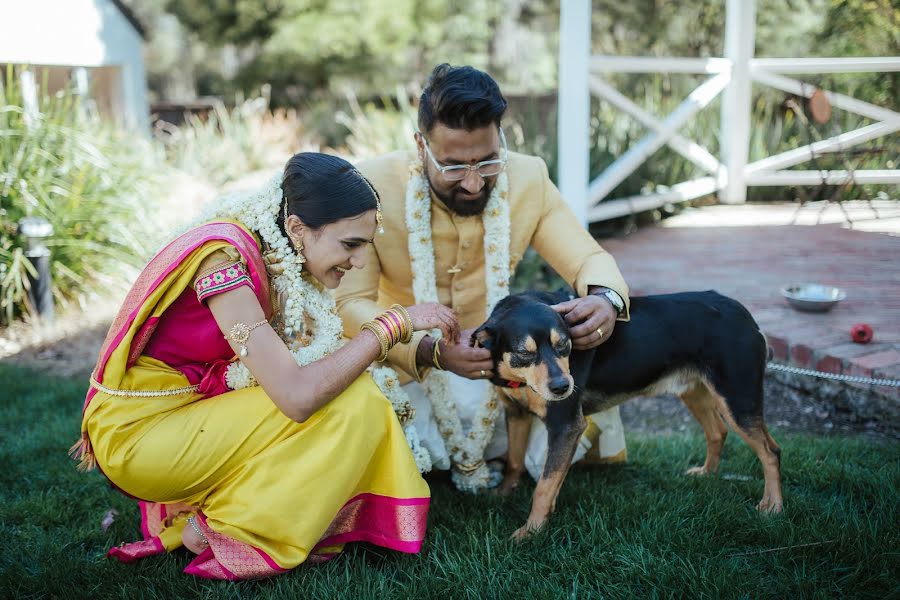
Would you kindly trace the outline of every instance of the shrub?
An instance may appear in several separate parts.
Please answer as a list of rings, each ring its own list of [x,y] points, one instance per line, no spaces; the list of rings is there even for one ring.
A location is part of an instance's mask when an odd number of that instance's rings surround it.
[[[51,97],[40,93],[36,114],[27,115],[20,86],[10,67],[0,81],[0,270],[0,323],[9,323],[17,316],[31,311],[27,301],[29,263],[24,257],[24,241],[16,232],[18,220],[26,216],[43,217],[53,225],[54,233],[47,243],[52,252],[53,295],[59,303],[78,301],[83,304],[92,293],[120,287],[128,283],[136,270],[159,241],[159,232],[153,230],[154,192],[162,162],[159,154],[150,143],[102,122],[85,108],[74,93],[62,92]]]

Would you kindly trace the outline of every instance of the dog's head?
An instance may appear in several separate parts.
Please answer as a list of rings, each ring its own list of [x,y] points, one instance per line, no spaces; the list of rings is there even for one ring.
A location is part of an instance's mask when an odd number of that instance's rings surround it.
[[[488,320],[473,332],[471,342],[490,350],[494,364],[495,379],[499,378],[512,382],[526,384],[547,402],[563,400],[571,394],[574,388],[574,381],[569,371],[569,357],[572,347],[568,327],[562,317],[547,304],[531,296],[521,294],[510,296],[498,303]]]

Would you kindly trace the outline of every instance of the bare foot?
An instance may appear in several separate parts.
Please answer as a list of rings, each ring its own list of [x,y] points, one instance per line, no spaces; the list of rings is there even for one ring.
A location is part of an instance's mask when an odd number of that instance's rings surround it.
[[[190,523],[186,523],[182,535],[182,540],[185,547],[192,552],[196,554],[201,554],[208,546],[208,541],[192,527]]]

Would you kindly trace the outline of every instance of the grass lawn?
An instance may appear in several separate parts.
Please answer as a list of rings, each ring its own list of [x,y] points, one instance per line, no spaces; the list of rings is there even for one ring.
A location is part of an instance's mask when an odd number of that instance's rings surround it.
[[[186,550],[125,565],[103,556],[111,544],[140,539],[137,505],[110,489],[100,474],[79,474],[65,452],[76,437],[85,382],[51,378],[0,364],[0,387],[3,399],[0,485],[0,597],[27,598],[477,598],[531,597],[535,598],[658,597],[729,598],[900,597],[900,502],[900,444],[863,439],[774,434],[782,447],[786,513],[780,516],[761,516],[752,509],[762,494],[761,468],[752,452],[734,434],[728,439],[722,469],[727,478],[687,478],[681,472],[704,459],[702,434],[661,436],[629,435],[630,461],[626,466],[574,470],[563,489],[549,530],[518,546],[507,538],[525,520],[530,503],[531,485],[508,499],[457,494],[442,477],[432,480],[433,500],[427,539],[422,554],[410,556],[355,544],[333,561],[268,580],[236,583],[199,580],[180,572],[190,560]],[[101,531],[100,520],[110,507],[121,513],[108,532]]]

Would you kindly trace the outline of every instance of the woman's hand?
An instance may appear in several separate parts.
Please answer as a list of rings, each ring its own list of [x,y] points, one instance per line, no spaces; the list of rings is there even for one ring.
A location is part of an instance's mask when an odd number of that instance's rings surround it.
[[[453,310],[439,303],[426,303],[407,307],[408,312],[415,331],[427,330],[437,328],[441,330],[444,340],[455,344],[459,339],[460,334],[457,316]]]

